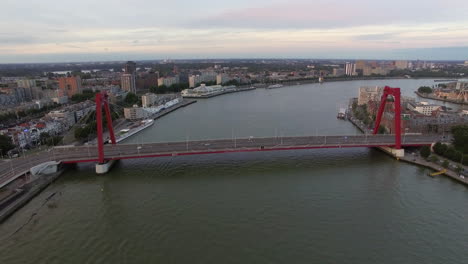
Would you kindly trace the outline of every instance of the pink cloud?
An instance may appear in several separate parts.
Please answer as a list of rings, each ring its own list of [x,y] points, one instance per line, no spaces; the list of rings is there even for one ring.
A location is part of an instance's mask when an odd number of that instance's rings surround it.
[[[423,3],[403,0],[395,0],[387,2],[365,0],[345,1],[329,1],[321,0],[310,2],[293,0],[288,2],[261,6],[226,10],[214,15],[194,21],[192,25],[199,26],[253,28],[335,28],[368,25],[376,25],[406,23],[431,23],[445,21],[467,20],[465,15],[468,10],[468,4],[459,0],[447,0],[442,3],[436,0],[431,0]],[[450,6],[457,6],[456,10]]]

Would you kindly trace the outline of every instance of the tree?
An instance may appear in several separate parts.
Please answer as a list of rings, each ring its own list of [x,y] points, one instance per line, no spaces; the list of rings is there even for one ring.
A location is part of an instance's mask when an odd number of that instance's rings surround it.
[[[425,158],[426,159],[430,156],[431,152],[431,151],[429,146],[424,146],[420,149],[420,153],[421,157]]]
[[[448,160],[444,160],[442,164],[442,165],[444,168],[448,168],[449,166],[449,161]]]
[[[464,154],[468,154],[468,125],[460,125],[452,128],[453,140],[453,144],[457,150],[463,152]]]
[[[129,92],[126,96],[124,100],[125,104],[128,105],[133,105],[138,103],[139,101],[139,99],[137,95],[131,92]]]
[[[5,135],[0,135],[0,145],[1,153],[4,154],[5,154],[10,150],[14,148],[15,148],[10,137]]]
[[[380,125],[378,129],[378,134],[383,134],[387,131],[386,130],[385,126],[381,125]]]
[[[418,88],[418,92],[426,94],[429,94],[433,92],[432,88],[431,88],[427,86],[422,86]]]
[[[447,145],[444,144],[440,142],[437,142],[434,146],[433,148],[435,153],[439,155],[442,155],[443,156],[447,150],[448,149]]]
[[[437,156],[433,155],[432,154],[429,158],[430,162],[437,163],[438,163],[439,160]]]

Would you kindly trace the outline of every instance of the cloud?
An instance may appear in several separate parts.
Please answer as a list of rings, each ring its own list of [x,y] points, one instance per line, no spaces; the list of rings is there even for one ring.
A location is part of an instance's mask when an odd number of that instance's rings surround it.
[[[41,59],[45,57],[56,58],[70,54],[70,58],[80,57],[75,54],[104,54],[109,57],[119,57],[117,53],[138,55],[145,54],[164,57],[223,55],[227,57],[297,56],[301,57],[320,56],[330,57],[343,56],[347,53],[357,55],[380,54],[384,57],[397,54],[395,50],[407,49],[464,46],[468,41],[468,2],[460,0],[447,0],[443,2],[436,0],[395,0],[391,1],[359,0],[350,1],[334,0],[238,0],[234,1],[200,0],[195,2],[186,0],[159,1],[135,0],[115,4],[112,0],[82,0],[79,5],[69,8],[71,0],[64,0],[58,5],[55,0],[8,1],[1,6],[7,11],[0,18],[0,57]]]
[[[397,38],[397,34],[395,33],[385,33],[381,34],[372,34],[358,35],[354,37],[353,38],[353,39],[358,40],[365,40],[365,41],[369,40],[373,41],[378,40],[382,40],[395,39],[396,36]]]
[[[370,25],[411,24],[430,23],[446,21],[467,21],[466,12],[468,12],[468,5],[465,1],[457,0],[447,0],[443,2],[435,0],[419,1],[406,1],[402,0],[386,1],[364,0],[345,1],[331,0],[320,0],[310,1],[292,0],[275,3],[270,3],[255,7],[233,8],[224,10],[206,17],[191,21],[188,26],[203,27],[253,28],[298,28],[319,29],[342,28]],[[449,8],[453,6],[458,8]]]

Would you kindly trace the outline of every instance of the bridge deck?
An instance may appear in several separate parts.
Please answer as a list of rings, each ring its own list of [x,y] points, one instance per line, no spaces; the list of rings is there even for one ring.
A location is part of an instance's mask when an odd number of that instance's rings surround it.
[[[268,151],[279,150],[330,148],[371,147],[382,147],[386,146],[390,147],[394,146],[395,135],[354,135],[350,136],[314,136],[292,137],[248,138],[207,140],[175,142],[132,144],[105,145],[105,159],[114,160],[153,157],[190,155],[236,152]],[[72,147],[57,147],[47,152],[38,153],[38,154],[20,158],[7,162],[0,163],[0,186],[7,181],[28,170],[34,166],[47,161],[60,161],[64,163],[98,162],[97,146],[74,146]],[[403,146],[417,146],[428,145],[442,139],[438,136],[424,135],[407,135],[402,138],[402,142]]]

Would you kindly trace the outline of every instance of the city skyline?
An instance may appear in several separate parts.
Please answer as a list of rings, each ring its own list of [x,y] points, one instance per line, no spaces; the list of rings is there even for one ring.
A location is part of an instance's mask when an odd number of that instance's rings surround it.
[[[7,11],[0,19],[0,63],[55,62],[114,60],[175,59],[260,58],[374,59],[435,60],[468,60],[468,18],[464,17],[468,10],[468,3],[458,0],[451,0],[441,3],[437,0],[408,2],[399,0],[388,3],[360,0],[350,3],[335,1],[318,1],[310,2],[298,0],[287,1],[244,0],[220,3],[210,0],[203,0],[196,3],[185,1],[176,1],[160,3],[140,0],[117,5],[110,1],[81,1],[79,5],[71,5],[64,1],[47,0],[39,1],[8,2],[3,5]]]

